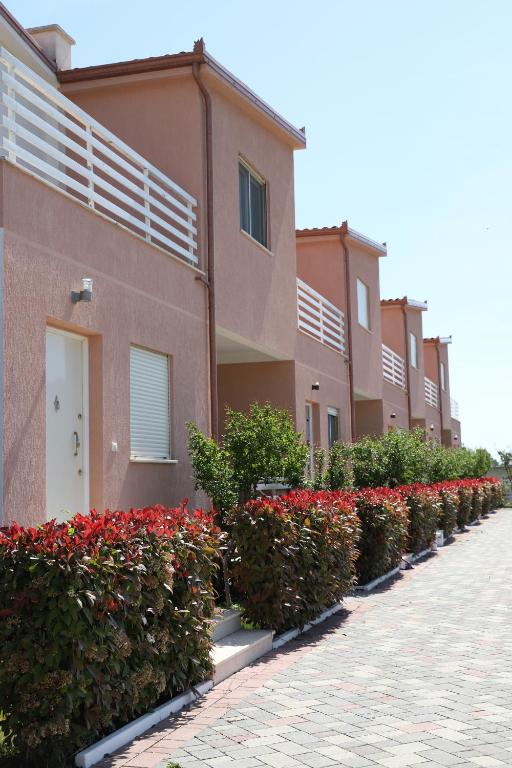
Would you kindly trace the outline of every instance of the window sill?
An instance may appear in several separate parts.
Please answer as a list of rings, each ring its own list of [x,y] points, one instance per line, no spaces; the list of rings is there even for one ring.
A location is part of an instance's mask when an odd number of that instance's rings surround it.
[[[149,464],[174,465],[178,463],[178,460],[170,459],[158,459],[139,457],[130,457],[130,463],[141,464]]]
[[[244,230],[240,228],[240,233],[252,243],[262,250],[268,255],[273,256],[272,250],[270,250]]]

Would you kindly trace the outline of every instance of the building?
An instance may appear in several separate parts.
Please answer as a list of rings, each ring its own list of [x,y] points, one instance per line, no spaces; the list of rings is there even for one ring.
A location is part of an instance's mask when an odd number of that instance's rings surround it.
[[[187,421],[195,421],[202,430],[221,435],[226,405],[245,410],[255,399],[288,409],[312,447],[387,429],[391,406],[405,425],[404,394],[390,390],[382,365],[382,329],[378,264],[387,249],[344,225],[327,229],[295,231],[293,154],[306,146],[305,134],[285,120],[211,56],[200,39],[190,52],[78,69],[71,68],[72,38],[57,25],[26,30],[0,5],[0,69],[3,124],[0,161],[1,269],[1,447],[2,520],[34,524],[55,516],[62,520],[77,511],[177,502],[187,495],[193,503],[201,500],[195,491],[187,450]],[[425,425],[433,420],[443,441],[454,441],[461,428],[439,409],[438,419],[425,412]],[[424,371],[435,379],[426,342]],[[420,406],[409,419],[422,420]]]

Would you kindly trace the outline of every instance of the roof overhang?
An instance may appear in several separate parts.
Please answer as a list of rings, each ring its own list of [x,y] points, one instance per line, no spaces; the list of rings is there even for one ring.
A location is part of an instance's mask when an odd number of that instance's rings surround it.
[[[29,33],[17,20],[6,7],[3,3],[0,2],[0,16],[9,26],[12,30],[21,40],[26,47],[30,49],[31,53],[36,55],[38,58],[53,75],[56,71],[56,65],[45,54]]]
[[[428,310],[428,305],[427,300],[423,302],[411,299],[406,296],[404,298],[398,299],[381,300],[381,307],[392,306],[402,306],[421,311],[425,311]]]
[[[85,83],[90,81],[132,76],[190,67],[195,64],[205,66],[212,75],[244,101],[246,105],[255,110],[286,136],[288,142],[296,149],[306,148],[305,130],[296,128],[270,106],[208,53],[202,40],[196,42],[193,51],[148,58],[85,67],[59,71],[58,76],[61,84]]]
[[[443,344],[452,344],[452,337],[451,335],[447,337],[438,337],[440,336],[429,338],[424,338],[423,341],[426,344],[432,344],[436,345]]]
[[[344,221],[341,226],[337,226],[316,228],[308,228],[296,230],[296,238],[303,238],[332,237],[344,234],[351,240],[356,243],[362,245],[379,256],[383,257],[387,256],[387,247],[386,243],[380,243],[371,239],[348,226],[348,222]]]

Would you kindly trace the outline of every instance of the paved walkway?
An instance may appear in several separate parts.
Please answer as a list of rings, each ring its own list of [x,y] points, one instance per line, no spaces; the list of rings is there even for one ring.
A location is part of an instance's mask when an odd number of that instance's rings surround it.
[[[441,766],[512,766],[512,510],[503,510],[467,533],[380,592],[347,600],[347,611],[218,685],[188,712],[167,721],[112,758],[102,763],[102,767],[164,768],[171,759],[184,768],[326,768],[330,766],[399,768],[420,765],[430,768]]]

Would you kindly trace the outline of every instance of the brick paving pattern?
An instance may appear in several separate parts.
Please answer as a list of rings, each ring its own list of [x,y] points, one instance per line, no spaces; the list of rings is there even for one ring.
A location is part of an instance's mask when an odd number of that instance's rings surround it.
[[[184,768],[326,768],[343,765],[352,768],[400,768],[422,765],[426,768],[460,766],[512,766],[512,511],[503,510],[411,570],[403,573],[393,584],[367,596],[348,597],[347,610],[217,686],[188,711],[168,720],[101,764],[101,768],[164,768],[171,759]]]

